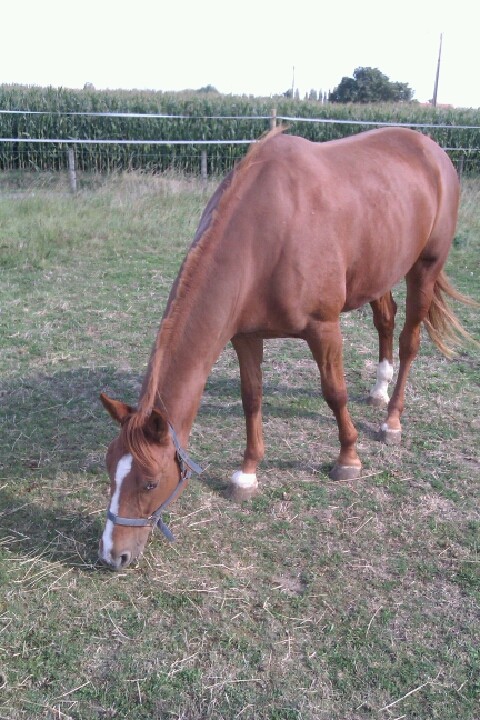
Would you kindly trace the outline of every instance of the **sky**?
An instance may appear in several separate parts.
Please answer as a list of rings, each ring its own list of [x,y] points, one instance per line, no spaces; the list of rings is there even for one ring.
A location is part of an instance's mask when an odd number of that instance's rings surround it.
[[[424,103],[432,98],[441,32],[444,36],[437,102],[460,107],[480,107],[478,19],[480,12],[474,0],[459,0],[448,4],[440,0],[371,0],[367,3],[349,0],[293,0],[289,2],[248,0],[138,0],[127,2],[107,0],[25,0],[21,3],[2,3],[2,38],[0,44],[0,82],[81,89],[87,81],[98,89],[149,89],[167,91],[195,89],[211,85],[222,93],[267,96],[283,93],[294,85],[302,97],[312,89],[327,92],[339,84],[343,76],[351,76],[356,66],[377,67],[393,81],[406,82],[414,90],[414,98]]]

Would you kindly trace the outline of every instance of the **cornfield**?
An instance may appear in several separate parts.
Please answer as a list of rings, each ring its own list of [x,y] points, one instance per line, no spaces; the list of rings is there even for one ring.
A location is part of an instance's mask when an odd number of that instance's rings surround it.
[[[224,96],[213,93],[172,93],[137,91],[97,91],[93,89],[76,90],[0,85],[0,139],[0,170],[64,170],[67,166],[67,148],[70,140],[89,141],[75,145],[77,169],[86,172],[106,172],[114,170],[131,169],[157,172],[170,169],[199,173],[201,149],[207,149],[209,174],[224,174],[246,151],[248,145],[230,145],[227,141],[254,140],[268,129],[270,112],[276,108],[278,118],[287,118],[293,133],[314,141],[323,141],[343,137],[366,129],[359,122],[424,124],[437,127],[420,128],[448,150],[454,162],[461,160],[465,171],[479,172],[480,164],[480,110],[442,109],[421,106],[417,103],[361,105],[344,105],[287,99],[283,97],[263,98]],[[200,141],[208,144],[176,144],[182,141]],[[91,143],[96,140],[110,140],[110,144]],[[341,122],[314,122],[315,118]],[[132,144],[118,144],[114,141],[130,141]],[[63,142],[34,142],[43,139]],[[227,144],[214,145],[219,139]],[[171,144],[153,144],[161,140]],[[111,116],[98,114],[117,113]]]

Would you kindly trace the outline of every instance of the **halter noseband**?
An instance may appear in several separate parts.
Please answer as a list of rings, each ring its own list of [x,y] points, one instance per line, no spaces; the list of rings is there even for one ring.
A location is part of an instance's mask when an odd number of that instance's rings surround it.
[[[158,527],[169,541],[174,541],[174,537],[171,531],[164,522],[161,516],[163,512],[177,497],[185,484],[189,479],[193,471],[199,474],[203,471],[201,467],[190,458],[188,454],[181,446],[175,431],[169,423],[169,428],[176,452],[176,459],[179,465],[180,471],[180,479],[178,485],[166,501],[161,504],[154,513],[147,518],[126,518],[113,514],[110,509],[107,512],[107,519],[116,525],[135,527]]]

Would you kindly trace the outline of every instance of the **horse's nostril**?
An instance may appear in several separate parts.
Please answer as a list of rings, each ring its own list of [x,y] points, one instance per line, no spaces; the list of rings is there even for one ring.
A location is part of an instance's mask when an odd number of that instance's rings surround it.
[[[131,558],[131,554],[128,552],[126,552],[122,554],[120,558],[120,563],[122,567],[123,567],[129,564]]]

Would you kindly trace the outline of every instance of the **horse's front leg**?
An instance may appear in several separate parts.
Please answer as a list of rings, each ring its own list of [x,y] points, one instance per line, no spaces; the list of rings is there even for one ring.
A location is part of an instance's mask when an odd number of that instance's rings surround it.
[[[330,474],[330,478],[336,480],[349,480],[359,477],[361,470],[361,463],[356,451],[356,443],[358,434],[352,422],[347,406],[347,391],[344,376],[342,350],[342,338],[338,319],[334,321],[318,321],[310,324],[305,337],[320,370],[322,392],[325,399],[335,415],[337,421],[341,448],[339,456]]]
[[[243,500],[251,498],[257,491],[258,485],[256,472],[258,464],[264,455],[264,448],[262,424],[262,374],[261,365],[263,357],[263,342],[261,338],[243,335],[233,337],[232,342],[238,357],[240,369],[242,403],[246,422],[246,433],[247,441],[241,470],[236,471],[231,478],[230,495],[237,500]]]
[[[373,313],[373,321],[378,333],[379,343],[379,353],[377,371],[377,382],[370,392],[369,398],[369,402],[373,405],[380,407],[387,405],[389,401],[388,386],[393,376],[393,343],[394,321],[397,310],[397,306],[392,296],[391,291],[377,300],[375,300],[370,303]]]

